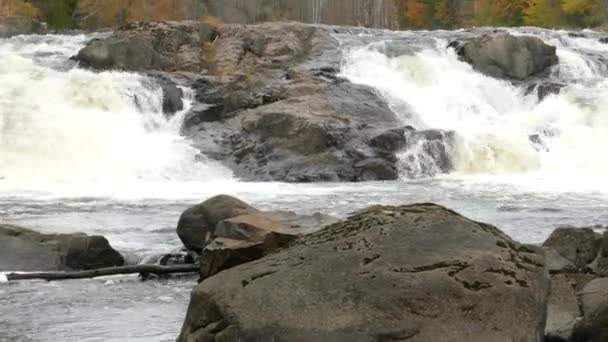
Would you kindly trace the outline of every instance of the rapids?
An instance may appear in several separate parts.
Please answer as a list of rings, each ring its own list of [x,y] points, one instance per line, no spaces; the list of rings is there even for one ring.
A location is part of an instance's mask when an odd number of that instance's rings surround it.
[[[608,46],[598,42],[597,33],[585,32],[586,37],[570,37],[567,32],[527,28],[510,30],[514,34],[533,34],[556,46],[560,61],[548,80],[564,85],[562,91],[539,102],[535,93],[526,94],[528,84],[517,86],[481,75],[460,60],[447,45],[455,37],[469,34],[465,31],[405,32],[362,30],[334,34],[342,43],[343,66],[340,74],[351,81],[372,86],[382,93],[406,126],[453,130],[458,140],[451,153],[456,170],[449,174],[406,174],[399,181],[352,184],[293,184],[244,182],[234,178],[230,170],[200,154],[180,131],[181,121],[193,101],[189,89],[185,89],[185,109],[168,119],[162,114],[162,92],[159,85],[145,75],[122,72],[94,72],[77,67],[70,59],[92,36],[21,36],[0,40],[0,220],[48,232],[83,232],[105,235],[114,247],[137,261],[147,254],[167,252],[180,245],[174,228],[179,214],[187,207],[217,193],[233,194],[263,209],[292,210],[304,213],[320,212],[340,216],[372,204],[399,204],[423,201],[438,202],[475,219],[495,224],[518,240],[533,243],[543,241],[558,224],[592,225],[608,223],[608,163],[601,152],[608,143],[608,65],[605,59]],[[31,340],[84,341],[173,341],[182,323],[194,277],[140,283],[136,278],[127,276],[87,281],[0,284],[0,341]],[[414,147],[401,153],[404,160],[414,155],[420,163],[427,161],[424,150]]]

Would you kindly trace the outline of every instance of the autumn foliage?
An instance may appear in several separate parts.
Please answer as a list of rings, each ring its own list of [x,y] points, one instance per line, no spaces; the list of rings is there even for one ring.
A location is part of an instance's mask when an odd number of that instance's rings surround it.
[[[530,25],[553,28],[592,27],[603,25],[608,21],[608,0],[339,0],[325,0],[324,5],[329,13],[321,16],[331,23],[342,24],[369,25],[370,12],[377,11],[378,3],[384,4],[384,16],[383,27],[425,29],[451,28],[473,26],[509,26]],[[42,19],[53,29],[111,27],[132,21],[200,19],[214,16],[226,21],[251,22],[269,20],[309,20],[313,0],[40,0],[0,0],[0,18],[15,16]],[[349,16],[358,17],[348,22],[340,19]]]

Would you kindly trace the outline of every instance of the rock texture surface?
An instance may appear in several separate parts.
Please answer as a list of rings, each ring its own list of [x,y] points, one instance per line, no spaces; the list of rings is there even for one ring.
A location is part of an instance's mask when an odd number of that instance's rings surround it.
[[[457,43],[452,44],[462,59],[472,65],[476,70],[493,77],[522,80],[542,73],[552,66],[558,64],[558,59],[555,47],[545,44],[541,39],[530,36],[514,36],[508,33],[498,33],[485,35],[468,40],[461,44]]]
[[[578,268],[584,267],[595,260],[599,252],[600,245],[597,234],[590,228],[560,227],[555,230],[543,244],[543,247],[548,247],[553,249],[564,258],[572,263]]]
[[[575,324],[579,321],[582,314],[576,292],[575,292],[573,282],[567,275],[560,274],[551,277],[551,287],[548,304],[547,321],[545,331],[546,335],[554,336],[568,339],[571,335]]]
[[[11,225],[0,225],[0,271],[52,271],[85,270],[106,267],[119,266],[124,263],[123,257],[109,245],[108,241],[103,236],[90,236],[83,234],[43,234],[24,228]]]
[[[547,300],[548,280],[544,270],[542,252],[516,243],[494,227],[469,220],[447,209],[430,203],[398,207],[372,207],[314,234],[303,237],[288,248],[256,261],[227,270],[205,280],[194,289],[185,322],[178,341],[398,341],[542,341]]]
[[[371,142],[374,137],[403,125],[383,98],[369,87],[354,84],[339,76],[342,57],[338,42],[329,28],[295,23],[268,23],[256,25],[214,25],[196,22],[167,22],[163,23],[135,24],[123,27],[107,38],[92,41],[74,58],[82,64],[99,69],[119,69],[162,73],[179,84],[192,87],[197,103],[185,117],[183,131],[203,153],[228,165],[239,178],[257,180],[276,180],[294,182],[391,180],[399,177],[397,152],[404,147],[398,136],[391,137],[397,143],[390,146]],[[443,162],[443,172],[451,167]]]

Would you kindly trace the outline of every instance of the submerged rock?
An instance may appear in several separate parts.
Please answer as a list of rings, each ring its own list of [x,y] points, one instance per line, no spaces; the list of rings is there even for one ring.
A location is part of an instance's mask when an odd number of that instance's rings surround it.
[[[530,36],[514,36],[508,33],[487,34],[461,42],[453,42],[450,46],[455,48],[459,56],[477,70],[489,76],[500,78],[508,78],[518,80],[524,80],[531,76],[541,74],[550,67],[558,63],[556,48],[545,43],[539,38]]]
[[[124,263],[123,257],[111,247],[107,240],[102,236],[89,236],[81,233],[69,234],[43,234],[21,227],[10,225],[0,225],[0,271],[57,271],[84,270],[107,267],[120,266]]]
[[[561,89],[565,87],[565,85],[560,83],[550,82],[543,82],[539,83],[535,83],[528,86],[525,93],[527,95],[536,92],[538,100],[540,101],[544,100],[547,96],[552,95],[556,95],[560,93]]]
[[[447,209],[431,203],[396,207],[377,206],[362,211],[342,222],[331,225],[316,233],[300,238],[289,247],[256,261],[231,268],[206,279],[194,289],[186,318],[178,341],[254,341],[390,341],[394,340],[423,341],[542,341],[547,300],[548,278],[544,271],[542,254],[535,249],[519,245],[494,227],[469,220]]]

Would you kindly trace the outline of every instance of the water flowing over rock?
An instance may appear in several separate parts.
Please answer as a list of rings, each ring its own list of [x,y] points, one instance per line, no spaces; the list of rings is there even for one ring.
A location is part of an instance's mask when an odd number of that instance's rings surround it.
[[[502,78],[510,78],[518,80],[523,80],[531,76],[542,73],[548,68],[558,63],[558,58],[556,54],[556,47],[545,44],[540,38],[529,36],[516,36],[506,33],[497,33],[499,34],[486,35],[466,41],[462,44],[454,43],[457,53],[477,70],[490,76]]]
[[[120,266],[124,263],[123,257],[109,245],[108,241],[103,236],[89,236],[85,234],[42,234],[25,228],[9,225],[0,225],[0,271],[52,271],[85,270],[107,267]]]
[[[185,322],[178,341],[246,340],[383,341],[405,339],[409,341],[542,341],[549,280],[543,270],[543,257],[537,250],[517,244],[494,227],[469,220],[447,209],[429,203],[397,207],[372,207],[358,213],[346,220],[299,239],[290,247],[254,262],[231,268],[205,280],[194,289]]]
[[[218,147],[214,155],[232,168],[238,177],[257,180],[277,180],[294,182],[388,180],[398,178],[396,151],[378,150],[370,145],[370,137],[377,132],[399,126],[399,121],[384,99],[368,87],[353,84],[338,76],[340,59],[337,40],[332,37],[327,29],[296,23],[269,23],[258,25],[226,25],[215,27],[202,23],[170,23],[131,25],[122,28],[106,39],[92,41],[75,58],[83,64],[98,68],[114,68],[130,70],[150,69],[160,71],[201,72],[202,75],[188,74],[186,84],[194,89],[196,100],[200,103],[185,118],[183,132],[196,141],[213,139],[213,145]]]

